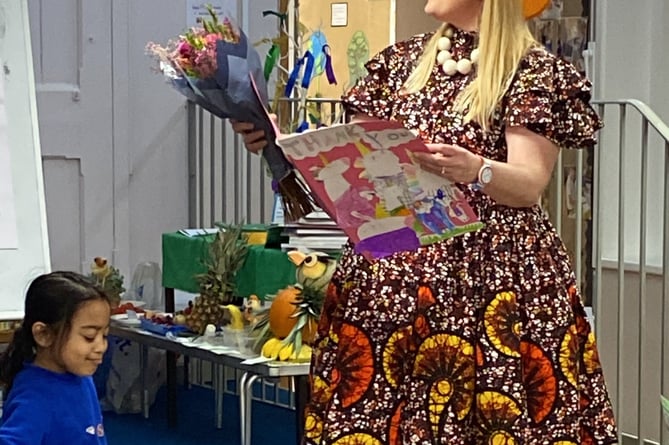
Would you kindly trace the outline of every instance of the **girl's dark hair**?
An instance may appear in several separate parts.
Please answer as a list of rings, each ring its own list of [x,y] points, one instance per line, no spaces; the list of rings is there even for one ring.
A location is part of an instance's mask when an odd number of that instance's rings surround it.
[[[25,361],[33,361],[35,354],[36,343],[32,333],[32,327],[34,323],[39,322],[45,323],[51,330],[56,340],[55,346],[59,348],[70,329],[73,316],[84,303],[94,300],[101,300],[109,302],[108,296],[88,278],[77,273],[60,271],[42,275],[36,278],[30,285],[26,294],[23,324],[15,331],[13,338],[4,354],[0,358],[0,381],[10,390],[15,377],[22,368]]]

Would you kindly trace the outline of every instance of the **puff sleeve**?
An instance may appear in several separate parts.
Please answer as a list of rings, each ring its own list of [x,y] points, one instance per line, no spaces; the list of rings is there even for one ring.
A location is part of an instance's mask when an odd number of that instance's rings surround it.
[[[586,148],[594,146],[597,142],[596,133],[604,125],[590,104],[591,96],[591,83],[570,64],[542,50],[535,50],[523,59],[505,97],[502,114],[506,127],[522,126],[547,138],[561,148]]]
[[[390,119],[392,112],[392,105],[397,96],[397,92],[401,87],[401,83],[397,77],[396,64],[401,57],[397,46],[390,46],[371,58],[365,65],[367,75],[359,79],[354,86],[342,96],[343,105],[348,112],[357,112],[381,119]]]

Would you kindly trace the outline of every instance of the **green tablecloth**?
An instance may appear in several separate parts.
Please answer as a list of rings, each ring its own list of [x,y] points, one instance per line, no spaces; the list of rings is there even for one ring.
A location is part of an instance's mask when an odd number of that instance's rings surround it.
[[[177,289],[188,292],[195,293],[199,291],[195,275],[203,273],[205,269],[203,262],[207,254],[208,243],[212,240],[213,236],[200,236],[190,237],[177,233],[164,233],[162,237],[163,279],[163,287]],[[284,287],[295,282],[295,266],[288,258],[285,252],[275,249],[268,249],[258,245],[251,245],[244,265],[237,275],[237,288],[239,296],[246,297],[251,294],[255,294],[262,298],[268,294],[272,294]]]

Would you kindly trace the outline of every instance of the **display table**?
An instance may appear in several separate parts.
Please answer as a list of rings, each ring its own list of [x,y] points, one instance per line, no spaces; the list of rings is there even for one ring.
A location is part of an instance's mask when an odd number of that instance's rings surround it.
[[[140,366],[146,363],[147,351],[149,347],[164,350],[172,354],[180,354],[210,362],[215,365],[215,371],[214,383],[216,422],[219,429],[222,425],[223,377],[222,367],[225,366],[243,371],[239,384],[241,445],[251,445],[251,421],[252,385],[256,380],[264,378],[289,377],[306,377],[309,372],[309,363],[288,363],[272,362],[253,364],[245,364],[245,357],[233,351],[225,351],[199,345],[186,339],[179,341],[151,333],[138,328],[129,327],[113,323],[110,327],[110,334],[137,343],[141,345]],[[147,419],[149,409],[146,391],[147,377],[144,372],[141,379],[142,383],[141,397],[143,414]],[[302,424],[298,423],[298,441],[301,437]],[[297,421],[303,423],[303,416],[297,411]],[[299,397],[296,392],[296,410],[300,409],[298,402]]]
[[[205,262],[208,255],[208,246],[215,235],[189,237],[179,233],[165,233],[162,237],[163,276],[162,280],[164,289],[177,289],[192,293],[198,293],[198,283],[195,276],[206,271]],[[236,277],[237,295],[244,297],[255,294],[262,298],[268,294],[272,294],[287,285],[295,283],[295,265],[290,261],[285,252],[277,249],[267,249],[263,246],[257,245],[250,245],[246,261]],[[166,308],[169,313],[174,309]]]
[[[198,283],[195,276],[206,271],[205,262],[208,256],[208,247],[214,235],[190,237],[177,232],[162,234],[163,275],[162,282],[165,292],[165,312],[175,312],[174,289],[192,293],[198,293]],[[289,259],[285,252],[277,249],[269,249],[259,245],[250,245],[245,263],[237,274],[237,295],[244,297],[254,294],[262,298],[269,294],[273,294],[287,285],[294,284],[296,267]],[[177,408],[176,355],[178,351],[173,350],[174,344],[171,349],[166,349],[167,375],[167,418],[169,427],[177,424]],[[303,413],[308,395],[308,384],[307,380],[308,366],[306,366],[307,372],[301,372],[294,376],[296,391],[295,395],[297,419],[297,433],[300,438],[303,430]],[[250,443],[250,422],[242,432],[243,443]],[[249,374],[242,390],[253,383],[261,374]],[[244,408],[250,414],[251,398]],[[134,334],[141,336],[136,338],[146,340],[143,334]],[[194,356],[192,353],[185,356]]]

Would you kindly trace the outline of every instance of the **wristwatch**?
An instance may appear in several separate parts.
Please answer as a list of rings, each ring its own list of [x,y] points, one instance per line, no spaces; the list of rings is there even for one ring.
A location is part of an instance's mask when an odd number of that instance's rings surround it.
[[[482,190],[492,181],[493,177],[492,162],[485,158],[481,157],[482,164],[478,172],[477,178],[476,182],[472,184],[472,189],[477,190]]]

